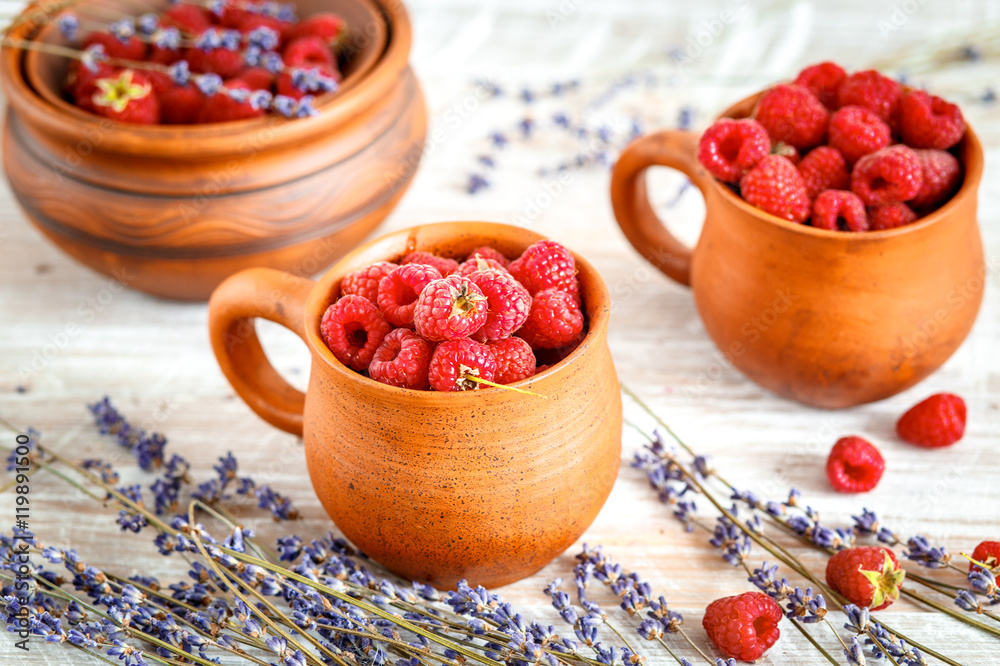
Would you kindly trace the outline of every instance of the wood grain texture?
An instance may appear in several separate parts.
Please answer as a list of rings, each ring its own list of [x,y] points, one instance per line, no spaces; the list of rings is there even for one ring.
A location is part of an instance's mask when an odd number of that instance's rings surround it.
[[[698,318],[691,294],[644,263],[614,224],[605,169],[573,172],[562,193],[529,221],[531,228],[569,244],[599,269],[613,294],[609,341],[619,376],[736,483],[773,498],[796,484],[830,524],[843,524],[864,505],[878,510],[883,522],[903,534],[921,533],[959,553],[985,537],[1000,538],[1000,277],[1000,108],[974,102],[997,77],[997,65],[987,61],[920,78],[936,91],[961,103],[987,150],[978,213],[987,257],[987,284],[981,313],[967,341],[940,370],[916,387],[880,403],[834,412],[811,409],[773,396],[745,379],[718,354]],[[409,5],[415,22],[414,66],[427,93],[432,120],[427,151],[411,190],[385,225],[386,230],[446,219],[517,220],[544,189],[534,169],[560,159],[575,146],[548,137],[510,147],[492,178],[493,188],[471,198],[463,192],[466,177],[488,131],[512,127],[524,114],[512,99],[480,104],[464,117],[453,110],[473,95],[470,79],[490,75],[511,89],[579,75],[596,94],[623,72],[649,66],[676,76],[675,85],[634,96],[651,128],[675,126],[680,106],[693,105],[698,129],[733,102],[811,62],[831,57],[857,69],[906,47],[923,54],[947,33],[975,34],[1000,19],[995,3],[924,3],[902,26],[883,35],[877,21],[890,19],[893,2],[749,4],[721,38],[685,69],[676,70],[665,51],[694,39],[703,24],[735,2],[669,3],[653,0],[573,3],[577,9],[564,17],[555,1],[418,0]],[[205,306],[164,302],[126,290],[68,261],[26,222],[5,190],[0,218],[0,414],[22,425],[33,424],[63,450],[125,458],[94,436],[83,405],[109,393],[130,418],[168,434],[171,448],[195,461],[205,479],[214,458],[232,449],[246,471],[289,493],[305,516],[294,532],[320,534],[333,528],[309,484],[302,444],[258,419],[230,390],[209,349]],[[697,638],[702,610],[710,599],[747,590],[744,578],[720,561],[702,533],[685,534],[648,489],[640,473],[623,465],[607,505],[580,541],[600,543],[627,567],[641,571],[684,617]],[[184,576],[183,563],[160,558],[142,537],[121,536],[109,516],[84,498],[41,476],[32,490],[32,527],[52,542],[72,544],[95,564],[124,572]],[[904,445],[892,434],[895,420],[909,405],[937,390],[959,391],[968,401],[970,420],[966,438],[952,449],[929,452]],[[995,666],[1000,643],[902,601],[886,612],[887,620],[967,666]],[[869,437],[886,455],[888,469],[877,491],[862,497],[839,496],[828,489],[821,467],[837,436],[856,433]],[[539,589],[551,578],[571,576],[573,547],[536,575],[502,592],[530,614],[560,623]],[[309,360],[301,341],[276,326],[261,326],[260,333],[272,362],[294,384],[304,389]],[[668,210],[663,196],[652,202],[677,235],[689,241],[697,233],[704,208],[693,191]],[[826,663],[789,627],[762,665],[819,666]],[[94,663],[36,643],[27,655],[16,653],[5,634],[0,637],[0,662],[29,665]],[[286,531],[245,505],[240,511],[266,540]],[[681,182],[675,173],[652,172],[650,190],[669,192]],[[626,416],[648,427],[653,424],[626,402]],[[639,446],[639,438],[626,430],[623,456]],[[0,497],[0,518],[13,514],[8,494]],[[661,650],[649,650],[652,664],[670,664]]]

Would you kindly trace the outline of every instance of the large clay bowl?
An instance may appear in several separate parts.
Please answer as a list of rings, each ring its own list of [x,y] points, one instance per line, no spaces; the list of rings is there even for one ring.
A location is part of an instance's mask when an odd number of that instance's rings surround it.
[[[378,4],[377,0],[300,0],[300,16],[327,10],[343,14],[352,26],[352,56],[342,89],[317,101],[320,117],[291,121],[273,118],[208,125],[172,126],[138,126],[108,121],[66,104],[57,91],[67,62],[58,58],[6,47],[0,58],[0,79],[9,102],[4,131],[4,164],[11,186],[28,217],[50,240],[79,261],[134,288],[170,298],[204,300],[226,276],[250,266],[270,266],[301,275],[312,274],[331,264],[375,229],[402,196],[420,160],[426,129],[426,111],[420,88],[407,63],[411,42],[410,20],[400,2]],[[52,42],[60,39],[51,30],[41,37]],[[29,25],[24,25],[20,37],[31,36]]]
[[[401,576],[447,588],[464,578],[477,585],[500,586],[532,574],[575,542],[596,516],[611,491],[619,465],[622,419],[619,385],[606,341],[610,298],[602,279],[589,263],[577,256],[584,307],[590,328],[581,345],[564,360],[515,386],[544,395],[545,399],[495,388],[457,393],[414,391],[384,385],[354,372],[337,361],[319,337],[319,323],[347,273],[378,260],[395,260],[414,248],[459,257],[486,243],[513,257],[542,237],[522,228],[497,224],[466,222],[423,226],[397,232],[368,243],[341,260],[318,283],[268,269],[246,270],[226,280],[212,296],[209,308],[210,339],[221,368],[239,395],[263,418],[280,428],[304,436],[308,469],[318,498],[342,532],[365,553]],[[312,363],[309,385],[304,395],[285,383],[266,360],[253,329],[255,316],[273,320],[299,334],[311,351]]]
[[[689,132],[665,131],[642,137],[628,147],[614,169],[610,194],[619,226],[638,251],[671,278],[690,287],[707,332],[726,358],[750,379],[782,396],[817,407],[841,408],[883,399],[909,388],[939,368],[965,340],[979,312],[986,277],[983,250],[977,219],[977,189],[983,173],[983,152],[975,133],[970,128],[956,152],[965,172],[960,191],[942,207],[911,225],[891,230],[863,233],[828,231],[788,222],[751,206],[708,174],[696,160],[697,136]],[[701,235],[693,251],[675,239],[652,210],[646,192],[644,170],[657,165],[680,169],[696,184],[706,199],[706,217]],[[750,115],[758,95],[729,108],[722,116],[740,118]]]

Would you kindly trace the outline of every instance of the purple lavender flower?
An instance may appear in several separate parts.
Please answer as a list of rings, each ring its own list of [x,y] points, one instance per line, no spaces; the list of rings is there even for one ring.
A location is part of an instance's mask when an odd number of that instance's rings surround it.
[[[103,45],[99,43],[95,43],[84,49],[80,58],[82,65],[92,72],[97,72],[101,62],[105,62],[108,58]]]
[[[786,617],[807,624],[820,622],[825,618],[827,611],[825,599],[822,594],[814,595],[811,587],[803,591],[797,586],[788,597],[786,605]]]
[[[275,95],[272,101],[271,108],[279,115],[286,118],[290,118],[294,115],[297,105],[297,101],[293,98],[283,95]]]
[[[976,596],[967,590],[959,590],[954,600],[955,604],[964,610],[980,614],[983,613],[983,608]]]
[[[909,539],[903,553],[906,558],[916,562],[922,566],[933,569],[941,568],[947,565],[951,561],[951,556],[944,547],[936,546],[932,546],[925,537],[918,535]]]
[[[219,75],[212,73],[201,74],[195,77],[195,82],[200,91],[207,96],[212,96],[219,92],[223,85],[222,79]]]
[[[844,650],[845,657],[850,666],[866,666],[867,662],[861,645],[858,641],[857,637],[852,637],[850,648]]]
[[[77,16],[73,14],[66,13],[59,16],[56,22],[59,30],[63,37],[71,42],[76,41],[79,31],[79,20]]]
[[[723,559],[733,566],[738,566],[751,552],[751,543],[749,537],[726,517],[720,515],[717,520],[713,535],[709,542],[715,547],[721,549]]]
[[[217,28],[211,27],[202,32],[194,41],[194,46],[199,49],[206,52],[210,52],[217,49],[222,48],[223,44],[222,36]]]
[[[159,16],[154,13],[144,13],[136,20],[136,27],[139,33],[148,36],[154,34],[159,27]]]
[[[125,17],[108,24],[108,31],[124,44],[127,44],[135,34],[136,27],[134,18],[130,17]]]
[[[846,604],[843,609],[847,617],[847,621],[844,625],[845,628],[858,634],[862,634],[866,632],[870,625],[870,610],[866,607],[861,607],[851,604]]]
[[[855,530],[860,534],[865,535],[874,535],[878,533],[880,528],[877,514],[864,507],[861,516],[852,516]]]
[[[252,30],[247,33],[246,38],[248,45],[259,47],[263,51],[272,51],[279,46],[280,37],[274,29],[265,26],[261,26]]]
[[[176,50],[181,47],[182,37],[180,30],[172,26],[165,26],[156,30],[151,36],[151,41],[154,46],[161,49],[170,50]]]
[[[788,598],[794,591],[790,586],[787,578],[782,577],[779,581],[777,577],[779,567],[776,565],[769,566],[765,560],[760,567],[753,570],[753,574],[747,579],[766,594],[777,601],[782,601]]]
[[[469,194],[475,194],[482,190],[490,187],[490,182],[480,174],[475,173],[470,174],[466,189]]]
[[[273,96],[269,91],[263,90],[256,90],[250,93],[248,102],[253,109],[257,110],[270,108]]]

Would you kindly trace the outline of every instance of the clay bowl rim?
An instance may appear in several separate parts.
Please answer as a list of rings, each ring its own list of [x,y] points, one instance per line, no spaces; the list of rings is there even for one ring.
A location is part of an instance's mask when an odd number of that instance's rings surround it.
[[[412,27],[404,3],[393,0],[361,0],[375,5],[384,19],[388,36],[383,52],[371,69],[351,89],[331,95],[318,109],[322,112],[316,118],[284,119],[271,116],[257,119],[200,125],[146,126],[116,122],[70,107],[71,112],[54,106],[39,95],[28,83],[22,70],[25,49],[3,46],[0,61],[0,76],[9,107],[44,134],[72,142],[89,132],[99,132],[103,138],[100,150],[106,153],[121,153],[161,159],[200,159],[229,155],[241,149],[247,136],[257,132],[274,132],[265,149],[270,150],[292,143],[307,141],[317,132],[330,131],[365,113],[397,82],[399,73],[406,69],[412,44]]]
[[[527,245],[549,238],[529,229],[503,223],[473,220],[458,220],[417,225],[385,234],[360,245],[334,263],[312,288],[304,306],[306,343],[325,363],[328,368],[347,381],[360,382],[363,389],[378,392],[387,392],[396,398],[409,397],[423,400],[435,407],[469,407],[469,401],[483,399],[483,392],[490,396],[505,394],[516,399],[545,401],[545,399],[492,387],[468,391],[446,392],[401,388],[382,383],[353,371],[336,359],[319,336],[320,319],[329,305],[334,283],[342,279],[337,270],[341,266],[348,266],[376,246],[397,240],[414,238],[422,231],[441,236],[456,236],[468,230],[467,225],[474,225],[475,233],[508,234],[511,239],[527,234]],[[610,319],[610,293],[602,276],[590,262],[570,249],[576,262],[578,275],[586,272],[593,285],[593,295],[584,301],[588,328],[583,340],[570,354],[544,371],[510,385],[518,388],[549,379],[574,363],[579,363],[600,335],[605,337]]]
[[[321,111],[329,105],[331,101],[358,86],[377,65],[384,55],[388,45],[390,28],[378,0],[350,0],[367,8],[370,18],[378,21],[378,30],[375,38],[369,48],[369,53],[375,53],[362,60],[362,66],[358,71],[350,73],[343,81],[338,90],[315,97],[315,107]],[[96,116],[67,102],[61,95],[47,86],[42,85],[42,77],[39,72],[43,57],[55,57],[37,50],[24,50],[22,72],[29,88],[55,108],[76,118],[93,120]],[[143,133],[164,133],[172,130],[176,131],[179,126],[173,125],[158,125],[146,126],[127,123],[115,123],[143,129]],[[186,124],[179,127],[187,128],[187,134],[195,138],[206,129],[223,123]],[[52,21],[40,28],[32,39],[40,42],[57,31],[57,27]],[[241,124],[245,126],[256,123],[266,122],[267,118],[257,118],[224,123],[227,129]],[[103,118],[97,117],[99,122]]]
[[[958,145],[961,154],[960,163],[963,168],[963,179],[959,190],[940,208],[910,224],[892,229],[864,232],[860,233],[821,229],[789,221],[762,210],[748,203],[729,188],[710,175],[707,176],[715,190],[730,205],[737,208],[763,222],[791,231],[822,239],[836,239],[853,242],[876,242],[921,231],[945,218],[963,200],[970,196],[976,196],[984,168],[984,157],[981,141],[967,122],[965,135]],[[719,114],[716,118],[747,118],[765,91],[761,91],[735,103]]]

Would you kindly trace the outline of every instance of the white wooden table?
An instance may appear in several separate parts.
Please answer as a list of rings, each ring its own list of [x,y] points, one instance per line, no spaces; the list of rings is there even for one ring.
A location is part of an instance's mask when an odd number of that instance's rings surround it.
[[[991,269],[983,308],[970,338],[942,369],[915,389],[880,403],[834,413],[810,409],[771,396],[742,377],[718,355],[701,326],[689,293],[652,270],[626,243],[612,219],[606,167],[573,171],[566,187],[546,206],[531,208],[547,182],[534,171],[572,155],[574,144],[551,130],[505,150],[490,188],[473,197],[463,189],[491,130],[509,130],[524,114],[524,106],[512,98],[473,103],[475,78],[488,77],[515,93],[524,85],[542,89],[553,81],[580,78],[581,92],[541,108],[576,110],[627,71],[652,71],[659,83],[648,91],[627,93],[591,114],[591,121],[640,115],[649,128],[675,126],[681,107],[691,107],[698,128],[727,104],[814,61],[832,57],[855,69],[913,48],[926,53],[938,39],[956,46],[1000,21],[998,3],[900,3],[854,0],[835,3],[728,1],[669,3],[660,1],[414,0],[411,4],[416,36],[413,60],[430,104],[432,127],[444,130],[429,147],[413,187],[382,230],[448,219],[517,220],[570,245],[597,265],[616,297],[610,339],[619,374],[692,444],[712,456],[731,481],[776,498],[795,484],[831,524],[844,524],[865,505],[904,535],[922,533],[956,553],[986,538],[1000,538],[1000,171],[1000,107],[976,102],[987,87],[1000,81],[996,58],[913,77],[960,103],[986,145],[986,172],[980,192],[980,219]],[[268,539],[286,530],[316,535],[332,527],[308,485],[300,442],[264,424],[236,397],[218,370],[207,342],[205,305],[165,302],[114,286],[56,251],[26,222],[4,184],[0,194],[0,415],[20,425],[40,428],[49,444],[75,454],[94,453],[127,463],[111,445],[95,436],[84,405],[108,394],[128,417],[167,434],[171,448],[193,460],[200,476],[208,477],[216,457],[232,449],[245,469],[290,495],[306,518],[291,528],[254,521]],[[581,541],[602,545],[627,567],[640,570],[687,618],[690,630],[703,643],[700,614],[710,599],[750,589],[744,577],[723,563],[701,533],[686,534],[650,492],[641,474],[623,465],[616,488],[602,513]],[[91,563],[123,573],[183,574],[182,564],[159,557],[143,537],[120,536],[111,516],[63,486],[40,476],[32,489],[32,527],[44,540],[76,547]],[[930,452],[909,447],[894,437],[893,422],[907,406],[940,389],[962,393],[969,406],[966,438],[952,449]],[[885,454],[889,470],[877,490],[864,497],[838,496],[829,489],[821,467],[835,438],[854,432],[871,438]],[[1000,662],[1000,642],[901,602],[887,612],[893,623],[964,664],[993,665]],[[574,548],[533,577],[504,589],[505,595],[530,614],[558,620],[540,589],[554,576],[571,577]],[[296,385],[305,385],[309,360],[297,338],[270,325],[260,327],[272,360]],[[0,640],[0,664],[68,664],[68,652],[35,642],[30,653],[16,651],[7,633]],[[826,663],[788,627],[762,664]],[[672,225],[688,238],[695,239],[704,207],[691,192],[668,210]],[[681,181],[676,174],[655,173],[652,180],[659,204],[669,202]],[[78,327],[36,371],[31,362],[70,323]],[[698,42],[708,43],[692,62],[678,67],[669,52]],[[0,496],[0,523],[12,522],[12,495]],[[731,13],[719,35],[703,36],[725,9]],[[627,430],[623,455],[630,458],[640,439]],[[660,650],[650,649],[653,663],[671,663]],[[649,426],[636,408],[626,414]]]

